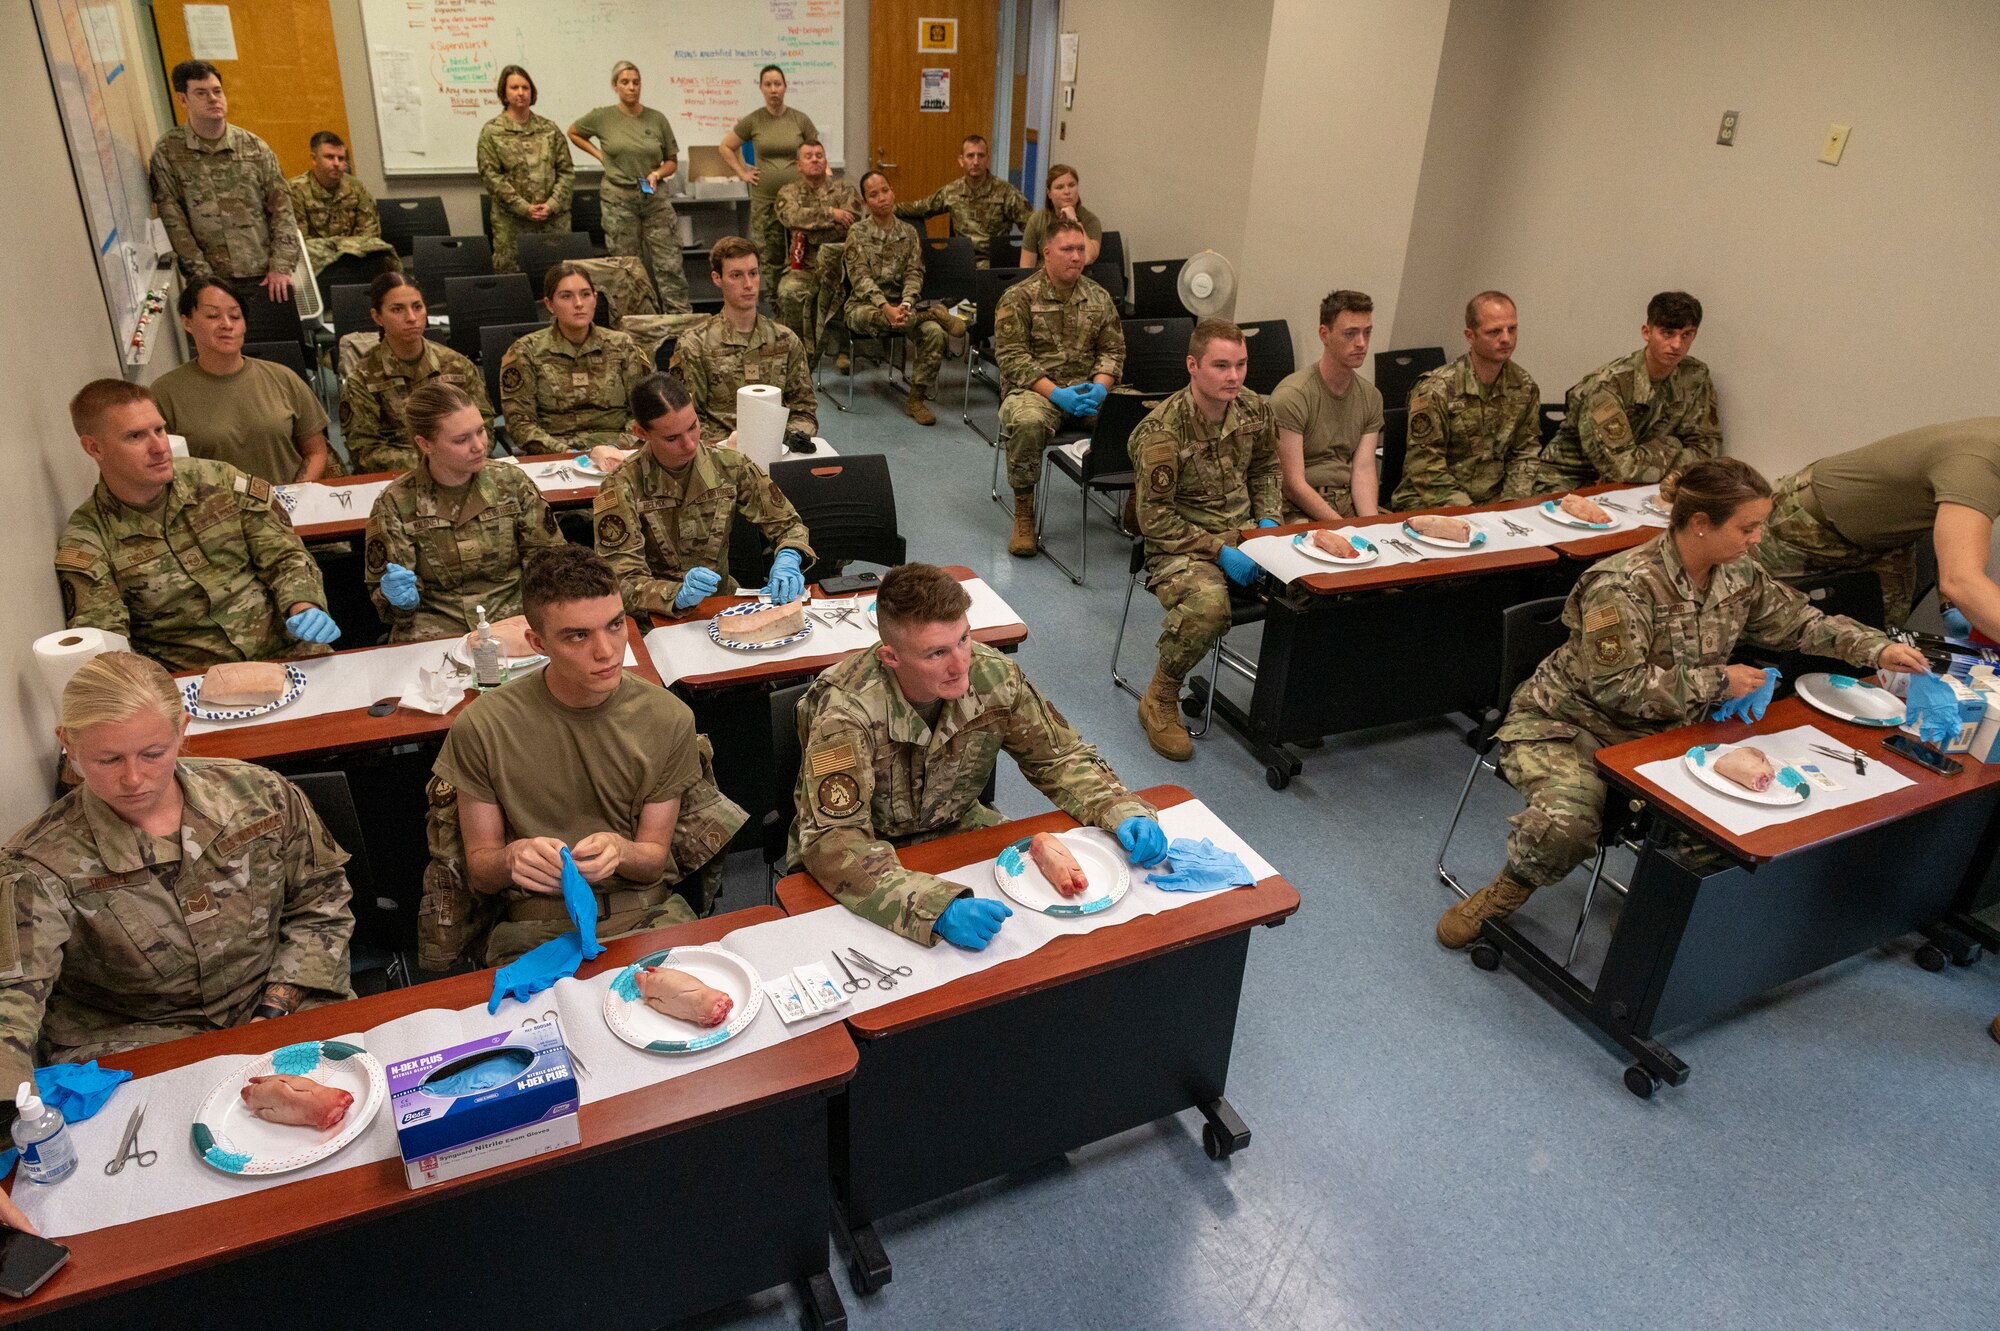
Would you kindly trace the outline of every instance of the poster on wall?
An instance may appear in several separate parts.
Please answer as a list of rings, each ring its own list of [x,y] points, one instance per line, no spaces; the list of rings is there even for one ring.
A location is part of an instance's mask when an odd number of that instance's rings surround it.
[[[920,112],[948,112],[950,108],[950,86],[951,70],[947,68],[926,68],[921,71]]]

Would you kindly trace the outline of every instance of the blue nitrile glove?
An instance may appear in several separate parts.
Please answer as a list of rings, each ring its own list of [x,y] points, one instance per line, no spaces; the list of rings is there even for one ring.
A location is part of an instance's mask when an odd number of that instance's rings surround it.
[[[1751,721],[1761,720],[1767,709],[1781,673],[1774,667],[1767,667],[1764,672],[1765,680],[1760,687],[1743,696],[1727,700],[1718,708],[1711,719],[1718,721],[1736,719]]]
[[[934,931],[948,942],[966,950],[982,951],[999,931],[1005,919],[1011,916],[1011,910],[999,901],[974,897],[963,897],[950,903],[934,923]]]
[[[774,604],[788,604],[799,600],[804,593],[800,554],[796,548],[785,548],[774,558],[764,592]]]
[[[1906,718],[1917,721],[1919,738],[1926,743],[1941,748],[1958,734],[1960,726],[1960,715],[1957,699],[1950,686],[1942,679],[1929,673],[1913,674],[1909,676]]]
[[[1966,616],[1955,608],[1947,608],[1942,613],[1946,638],[1962,641],[1970,640],[1972,633],[1972,628]]]
[[[1260,529],[1275,527],[1279,525],[1278,520],[1266,518],[1259,521],[1257,525]]]
[[[493,990],[488,1005],[489,1015],[495,1013],[503,1000],[510,998],[524,1000],[574,974],[583,959],[580,934],[572,929],[538,946],[514,961],[496,970]]]
[[[690,570],[683,576],[682,585],[675,597],[673,605],[676,610],[688,610],[707,597],[716,593],[720,585],[720,577],[716,572],[704,566],[699,566]]]
[[[1255,561],[1234,547],[1225,546],[1219,551],[1218,562],[1226,577],[1232,582],[1240,586],[1250,586],[1256,579],[1259,569]]]
[[[1091,414],[1086,397],[1079,389],[1072,387],[1060,387],[1050,392],[1049,401],[1067,416],[1078,417]]]
[[[1254,882],[1246,865],[1238,856],[1205,838],[1199,841],[1184,838],[1174,840],[1169,849],[1170,872],[1158,872],[1148,875],[1147,881],[1162,890],[1180,892],[1208,892]]]
[[[1116,830],[1116,836],[1132,864],[1146,866],[1157,864],[1166,856],[1168,849],[1167,837],[1155,818],[1144,816],[1133,816],[1121,821]]]
[[[576,865],[570,849],[566,846],[559,851],[562,865],[560,880],[561,893],[569,916],[579,935],[582,959],[592,959],[604,950],[597,938],[598,906],[596,895]]]
[[[331,643],[341,636],[341,630],[325,611],[315,608],[309,608],[288,618],[284,623],[288,634],[295,639],[307,642],[321,644]]]
[[[133,1074],[127,1071],[100,1068],[95,1059],[83,1064],[60,1064],[34,1069],[34,1078],[38,1092],[44,1102],[58,1109],[67,1123],[74,1124],[87,1120],[99,1111],[119,1085],[131,1079]]]
[[[416,608],[419,603],[418,583],[414,571],[397,563],[392,562],[387,564],[379,585],[385,599],[393,606],[399,609],[408,610]]]
[[[1100,410],[1108,395],[1108,387],[1094,381],[1079,386],[1077,391],[1086,398],[1085,415],[1094,415]]]

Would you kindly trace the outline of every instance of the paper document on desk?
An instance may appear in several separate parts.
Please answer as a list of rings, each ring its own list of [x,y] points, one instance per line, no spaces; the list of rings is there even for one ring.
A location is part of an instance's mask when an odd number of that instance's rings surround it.
[[[1830,775],[1842,788],[1830,791],[1815,785],[1807,799],[1792,806],[1771,806],[1734,798],[1698,781],[1687,769],[1680,754],[1639,766],[1635,771],[1720,826],[1740,836],[1820,812],[1856,804],[1916,784],[1876,753],[1869,758],[1866,775],[1854,773],[1853,766],[1814,751],[1814,744],[1843,751],[1851,747],[1811,725],[1765,734],[1747,735],[1735,742],[1750,743],[1765,753],[1775,767],[1815,768]]]

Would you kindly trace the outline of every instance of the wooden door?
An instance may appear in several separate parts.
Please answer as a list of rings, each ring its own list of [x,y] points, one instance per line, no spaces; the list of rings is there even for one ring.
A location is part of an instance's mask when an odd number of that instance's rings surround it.
[[[902,201],[921,198],[961,173],[957,161],[962,139],[970,133],[991,136],[998,19],[997,0],[872,0],[870,7],[870,144],[866,161],[850,147],[847,174],[856,182],[869,169],[882,170]],[[919,111],[923,72],[926,68],[950,70],[950,110]],[[921,19],[957,19],[956,52],[919,51]],[[931,222],[934,235],[948,230],[942,217]],[[1005,163],[993,167],[1005,176]]]
[[[353,153],[328,0],[258,0],[228,5],[238,59],[215,62],[227,93],[229,122],[255,132],[271,146],[288,177],[309,168],[309,139],[319,130],[331,130],[350,145],[350,164]],[[166,72],[190,55],[184,10],[187,0],[153,0],[154,21]],[[176,104],[176,121],[184,117]]]

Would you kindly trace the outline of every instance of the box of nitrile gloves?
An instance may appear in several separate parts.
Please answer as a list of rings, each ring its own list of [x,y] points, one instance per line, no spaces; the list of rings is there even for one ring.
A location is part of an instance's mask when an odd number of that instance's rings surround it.
[[[460,1045],[390,1064],[386,1070],[392,1111],[409,1184],[416,1188],[579,1143],[578,1094],[573,1068],[556,1024],[543,1023],[496,1033]]]

